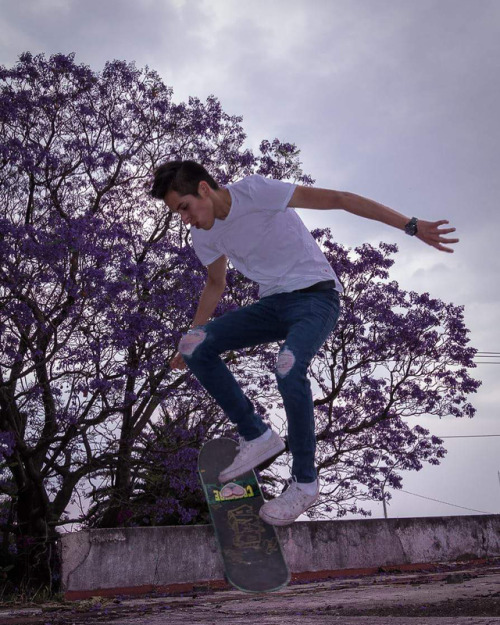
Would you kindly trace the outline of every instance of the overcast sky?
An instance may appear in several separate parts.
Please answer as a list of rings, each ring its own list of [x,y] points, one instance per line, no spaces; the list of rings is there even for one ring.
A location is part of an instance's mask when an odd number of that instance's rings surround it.
[[[174,100],[217,95],[226,113],[242,115],[249,147],[256,147],[262,138],[278,138],[298,144],[304,168],[320,186],[356,192],[384,203],[405,214],[433,220],[449,219],[461,239],[453,255],[440,253],[388,227],[338,212],[300,212],[309,227],[328,226],[340,242],[350,246],[383,240],[398,243],[400,250],[393,275],[404,288],[430,292],[433,296],[464,306],[473,345],[481,351],[500,352],[499,236],[500,154],[500,1],[494,0],[195,0],[0,0],[0,64],[12,66],[23,51],[47,54],[76,52],[76,60],[100,71],[107,60],[122,59],[155,69],[174,90]],[[447,439],[449,453],[442,465],[406,475],[404,490],[479,511],[500,513],[500,437]],[[420,422],[440,436],[500,435],[498,365],[481,364],[475,371],[484,384],[473,400],[478,412],[474,420],[424,419]],[[465,514],[470,512],[397,491],[389,508],[389,516],[411,516]],[[373,505],[373,516],[382,516],[381,505]]]

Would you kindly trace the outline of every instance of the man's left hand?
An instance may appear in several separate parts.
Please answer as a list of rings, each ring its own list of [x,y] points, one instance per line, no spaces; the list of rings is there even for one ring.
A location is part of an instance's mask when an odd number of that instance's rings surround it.
[[[418,220],[417,225],[418,230],[415,236],[427,244],[441,251],[452,253],[455,251],[446,245],[458,243],[460,239],[454,238],[446,238],[446,235],[455,232],[456,228],[443,228],[443,226],[449,223],[447,220],[443,220],[432,222],[422,220]]]

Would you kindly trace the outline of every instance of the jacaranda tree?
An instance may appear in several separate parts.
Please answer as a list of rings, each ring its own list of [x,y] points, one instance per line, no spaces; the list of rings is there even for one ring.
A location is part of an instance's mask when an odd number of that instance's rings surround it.
[[[262,141],[258,155],[245,148],[241,118],[227,115],[215,97],[174,104],[171,91],[154,71],[118,61],[108,63],[100,74],[75,63],[73,55],[35,56],[26,53],[12,69],[0,68],[0,478],[2,552],[5,563],[14,542],[18,555],[18,574],[48,583],[58,526],[68,522],[67,509],[79,497],[85,501],[81,522],[102,527],[136,524],[204,522],[207,518],[196,477],[196,455],[203,440],[227,432],[227,420],[188,372],[172,372],[167,365],[193,316],[206,277],[189,244],[189,232],[163,205],[147,196],[155,167],[169,159],[189,158],[202,162],[222,185],[254,172],[307,185],[313,181],[301,171],[296,146],[276,140]],[[350,251],[333,242],[327,230],[314,233],[345,285],[343,314],[338,327],[311,367],[318,421],[319,457],[328,508],[340,514],[357,509],[362,498],[381,499],[385,485],[400,486],[400,469],[419,469],[423,462],[437,463],[444,452],[441,442],[411,420],[420,414],[474,415],[465,397],[479,386],[467,373],[475,350],[468,347],[462,309],[416,293],[405,293],[387,277],[395,249],[385,245]],[[275,345],[224,355],[261,413],[278,416],[280,406],[273,378]],[[216,315],[256,298],[256,287],[230,269],[227,288]],[[270,490],[276,487],[275,473],[269,471],[263,476]]]
[[[0,417],[4,539],[14,532],[23,570],[34,577],[49,579],[50,544],[78,485],[84,485],[99,506],[99,524],[112,527],[126,520],[141,455],[149,449],[147,438],[163,404],[163,418],[177,427],[190,429],[201,419],[206,433],[221,416],[191,406],[176,400],[194,392],[185,374],[174,378],[167,367],[182,333],[188,328],[203,281],[203,271],[186,242],[188,232],[163,206],[147,197],[155,167],[169,158],[193,158],[203,162],[223,184],[253,172],[308,181],[300,171],[295,145],[263,141],[258,156],[242,147],[245,139],[240,118],[226,115],[215,97],[174,105],[171,91],[155,72],[118,61],[108,63],[100,74],[75,63],[73,55],[35,56],[24,54],[12,69],[1,68],[0,125],[0,308]]]

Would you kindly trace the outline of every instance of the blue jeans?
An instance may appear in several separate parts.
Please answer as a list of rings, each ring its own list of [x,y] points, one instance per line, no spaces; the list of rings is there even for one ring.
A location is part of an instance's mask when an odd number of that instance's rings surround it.
[[[243,392],[220,356],[223,352],[279,341],[284,341],[279,353],[276,371],[278,388],[282,396],[288,423],[288,444],[293,457],[292,472],[298,482],[313,482],[317,477],[315,462],[316,441],[312,393],[307,373],[310,362],[335,326],[339,315],[339,295],[334,289],[323,291],[281,293],[265,297],[255,303],[224,315],[192,331],[181,340],[179,350],[189,368],[236,426],[239,434],[247,440],[253,440],[265,432],[268,427],[256,413],[253,405]]]

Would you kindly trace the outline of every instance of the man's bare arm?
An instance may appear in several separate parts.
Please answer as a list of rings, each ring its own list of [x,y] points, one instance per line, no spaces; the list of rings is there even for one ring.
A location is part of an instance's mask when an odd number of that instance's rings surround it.
[[[369,199],[352,193],[318,188],[297,186],[288,205],[295,208],[305,208],[325,210],[334,209],[340,209],[365,218],[378,221],[399,229],[403,230],[410,218],[388,207]],[[442,226],[449,223],[446,219],[432,222],[419,219],[416,237],[439,250],[452,253],[453,249],[444,245],[457,243],[459,239],[444,238],[447,234],[455,232],[455,228],[442,228]]]
[[[227,257],[222,256],[207,267],[208,273],[207,282],[201,294],[196,314],[190,327],[194,327],[206,324],[215,310],[220,300],[225,289],[226,283]]]
[[[226,280],[227,258],[222,256],[207,267],[208,273],[207,281],[200,297],[196,313],[190,328],[206,324],[215,310],[221,298],[226,286]],[[185,369],[186,365],[181,354],[178,351],[170,362],[171,369]]]

